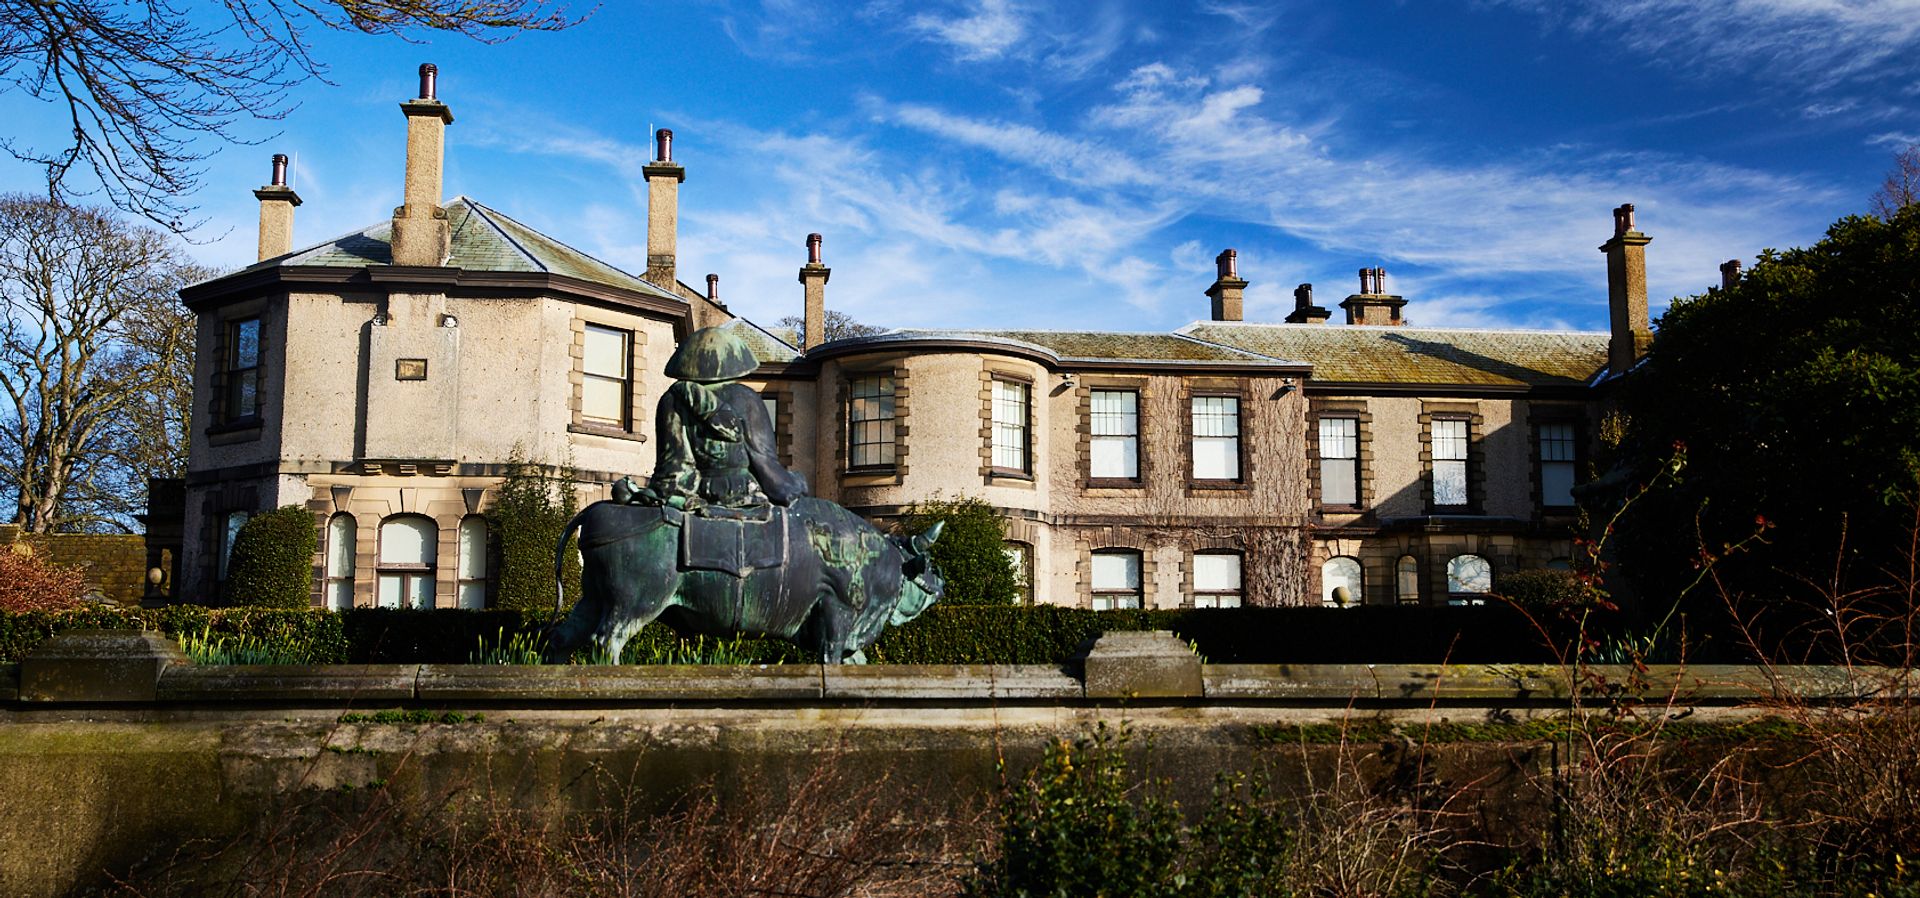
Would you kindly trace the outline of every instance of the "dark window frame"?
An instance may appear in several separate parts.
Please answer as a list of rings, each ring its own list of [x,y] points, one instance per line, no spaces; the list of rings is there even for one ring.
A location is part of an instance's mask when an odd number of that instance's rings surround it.
[[[260,314],[225,321],[223,353],[221,359],[222,391],[222,405],[219,423],[223,425],[249,424],[262,420],[265,343],[264,319]],[[240,338],[241,329],[249,325],[254,329],[252,365],[239,365]],[[253,408],[249,413],[239,413],[242,385],[250,382],[253,388]]]
[[[1146,467],[1143,446],[1143,433],[1142,388],[1137,386],[1113,387],[1093,386],[1088,389],[1087,408],[1087,457],[1086,486],[1090,488],[1137,488],[1143,486]],[[1126,438],[1125,434],[1098,434],[1094,426],[1096,415],[1093,396],[1098,393],[1127,394],[1133,395],[1133,466],[1135,473],[1133,477],[1116,477],[1097,475],[1093,469],[1093,444],[1103,438]]]
[[[1129,607],[1114,603],[1109,610],[1119,610],[1127,608],[1144,610],[1147,578],[1146,567],[1146,553],[1140,549],[1125,547],[1111,547],[1093,550],[1090,554],[1088,573],[1089,591],[1093,602],[1098,603],[1103,597],[1112,602],[1116,596],[1130,596],[1135,603]],[[1137,584],[1132,590],[1103,588],[1096,583],[1094,571],[1095,559],[1102,556],[1132,556],[1136,562],[1134,567],[1137,573]]]
[[[1361,442],[1365,433],[1360,413],[1341,410],[1327,412],[1317,415],[1314,420],[1315,461],[1314,484],[1319,500],[1319,507],[1324,511],[1343,512],[1358,512],[1365,509],[1364,479],[1362,475]],[[1321,435],[1322,422],[1333,420],[1349,421],[1352,425],[1352,456],[1330,460],[1345,461],[1351,464],[1352,493],[1355,500],[1350,503],[1328,502],[1325,497],[1325,481],[1326,465],[1329,459],[1324,450],[1325,442]]]
[[[845,379],[846,401],[843,410],[846,427],[845,449],[847,465],[846,470],[850,473],[875,473],[896,471],[899,463],[898,440],[898,379],[890,372],[849,372]],[[889,398],[889,415],[855,419],[855,404],[861,399],[878,399],[884,396]],[[883,454],[892,456],[886,460],[861,462],[861,447],[887,447]],[[885,438],[860,442],[860,424],[874,423]],[[875,381],[885,386],[869,395],[860,395],[858,388],[862,382]]]

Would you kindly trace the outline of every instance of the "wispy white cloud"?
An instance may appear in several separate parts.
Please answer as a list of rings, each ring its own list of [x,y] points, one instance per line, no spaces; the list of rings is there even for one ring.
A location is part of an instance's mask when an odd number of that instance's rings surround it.
[[[1773,81],[1822,88],[1856,77],[1896,75],[1920,70],[1920,0],[1615,0],[1605,3],[1567,3],[1560,0],[1490,0],[1496,4],[1533,11],[1557,27],[1609,35],[1635,56],[1703,74],[1736,71]]]
[[[1027,32],[1027,18],[1008,0],[975,0],[966,11],[957,15],[944,15],[928,12],[913,16],[907,23],[910,29],[934,41],[948,46],[961,61],[983,61],[998,58],[1023,39]]]

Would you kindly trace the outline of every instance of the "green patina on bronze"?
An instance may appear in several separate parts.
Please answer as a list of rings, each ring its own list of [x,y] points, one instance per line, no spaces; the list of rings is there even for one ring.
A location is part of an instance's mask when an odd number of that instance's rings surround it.
[[[825,663],[858,663],[886,626],[909,622],[939,598],[945,586],[927,554],[940,528],[912,538],[888,537],[852,511],[809,495],[805,480],[777,462],[771,425],[758,394],[736,381],[759,366],[747,342],[727,329],[698,330],[672,355],[666,370],[678,380],[662,397],[657,411],[656,467],[644,487],[628,477],[613,486],[613,501],[594,503],[571,520],[556,550],[556,571],[575,530],[580,536],[583,593],[570,614],[548,631],[548,660],[561,661],[591,642],[597,657],[615,658],[638,629],[657,618],[685,636],[766,636],[793,641]]]

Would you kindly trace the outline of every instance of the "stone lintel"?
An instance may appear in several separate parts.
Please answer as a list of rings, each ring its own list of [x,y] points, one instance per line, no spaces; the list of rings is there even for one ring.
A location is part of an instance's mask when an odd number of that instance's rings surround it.
[[[19,699],[26,702],[135,702],[156,700],[162,673],[170,666],[191,664],[177,643],[156,632],[137,630],[98,630],[76,629],[61,631],[40,644],[20,662]]]
[[[1127,631],[1105,633],[1096,640],[1085,661],[1084,695],[1091,699],[1173,698],[1200,698],[1203,694],[1202,661],[1185,642],[1170,631]]]

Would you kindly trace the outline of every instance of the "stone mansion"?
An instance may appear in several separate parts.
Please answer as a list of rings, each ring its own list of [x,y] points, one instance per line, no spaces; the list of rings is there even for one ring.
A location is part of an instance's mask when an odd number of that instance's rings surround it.
[[[408,127],[403,200],[391,220],[297,250],[283,157],[260,190],[259,263],[181,291],[199,321],[194,413],[177,597],[216,596],[233,535],[249,515],[291,503],[310,508],[319,537],[312,588],[315,606],[486,607],[494,580],[485,515],[513,452],[554,465],[571,458],[582,503],[604,497],[614,479],[652,469],[654,407],[669,382],[661,370],[680,339],[701,326],[736,328],[764,363],[752,380],[773,413],[782,461],[805,475],[816,493],[882,522],[926,497],[980,496],[1000,510],[1031,601],[1096,608],[1474,602],[1513,570],[1564,565],[1572,551],[1573,488],[1586,477],[1606,383],[1632,366],[1649,337],[1643,247],[1630,206],[1621,206],[1603,246],[1612,312],[1610,333],[1412,328],[1380,268],[1361,269],[1358,290],[1325,309],[1303,284],[1284,323],[1242,320],[1243,279],[1233,249],[1220,254],[1202,319],[1172,332],[904,330],[833,342],[822,339],[828,269],[816,234],[798,271],[806,323],[798,347],[726,309],[709,274],[704,292],[679,281],[676,254],[678,192],[686,176],[663,129],[648,166],[648,258],[635,276],[553,240],[476,200],[441,196],[444,139],[453,116],[424,65],[419,96],[400,104]]]

